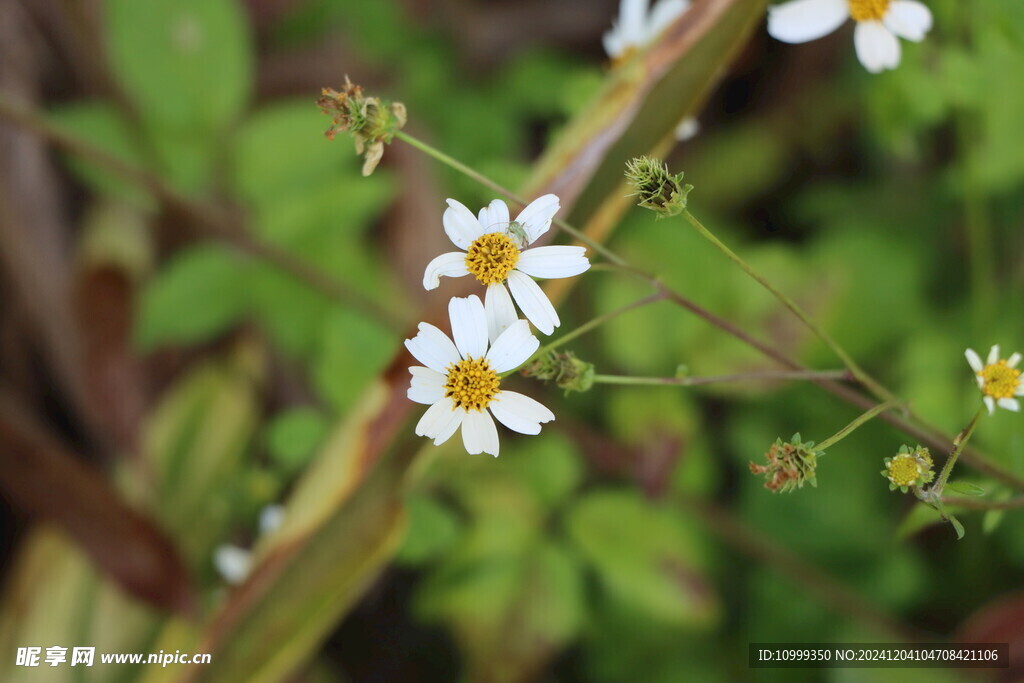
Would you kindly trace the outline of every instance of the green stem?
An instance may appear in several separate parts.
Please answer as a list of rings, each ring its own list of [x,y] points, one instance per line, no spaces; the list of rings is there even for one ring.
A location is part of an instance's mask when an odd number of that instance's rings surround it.
[[[816,451],[824,451],[847,436],[865,423],[886,410],[896,405],[896,401],[886,401],[875,406],[858,417],[846,426],[830,437],[818,444],[814,447]]]
[[[581,325],[572,331],[553,341],[538,348],[534,353],[524,364],[528,364],[533,360],[541,357],[550,351],[558,348],[578,337],[623,314],[650,304],[665,298],[664,294],[659,291],[614,310],[599,316]],[[503,375],[511,374],[514,370]]]
[[[804,371],[773,371],[740,373],[727,375],[696,377],[642,377],[598,374],[594,376],[594,383],[619,385],[696,386],[711,384],[752,381],[801,380],[817,381],[824,380],[848,380],[853,378],[848,370],[820,371]]]
[[[937,480],[930,490],[930,494],[936,498],[940,497],[958,458],[972,435],[980,417],[985,410],[984,406],[978,408],[978,410],[970,422],[960,433],[955,439],[953,443],[954,447],[946,461]]]
[[[463,163],[428,144],[402,131],[396,131],[395,137],[442,163],[472,179],[491,190],[522,206],[526,206],[528,202],[500,184]],[[562,219],[556,217],[552,222],[575,239],[584,244],[609,261],[623,267],[627,267],[626,261],[602,244],[592,239]]]
[[[703,236],[746,273],[772,294],[810,330],[830,348],[856,378],[860,382],[881,400],[892,402],[895,398],[892,393],[862,369],[850,355],[822,328],[815,323],[803,310],[799,305],[756,271],[744,260],[720,240],[695,217],[688,210],[684,210],[682,216]]]

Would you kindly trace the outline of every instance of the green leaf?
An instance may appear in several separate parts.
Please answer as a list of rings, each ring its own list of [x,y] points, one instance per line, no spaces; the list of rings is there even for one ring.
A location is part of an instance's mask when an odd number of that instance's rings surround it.
[[[461,524],[458,518],[448,507],[426,495],[413,495],[407,501],[407,508],[409,519],[404,542],[396,558],[399,563],[414,565],[422,564],[434,559],[442,558],[459,536]]]
[[[328,419],[318,410],[307,406],[286,411],[276,416],[265,428],[265,438],[268,451],[275,463],[287,472],[292,473],[302,468],[313,455],[314,450],[327,434],[330,427]]]
[[[84,102],[57,107],[50,112],[51,119],[62,129],[80,139],[101,148],[108,154],[121,161],[139,168],[144,168],[144,157],[124,120],[114,107],[106,103]],[[97,164],[70,155],[67,163],[80,179],[96,192],[124,200],[136,206],[149,208],[153,203],[149,195],[136,184],[127,182],[120,176]]]
[[[672,624],[704,625],[714,620],[718,612],[718,602],[711,585],[700,571],[703,548],[695,534],[674,510],[645,502],[636,492],[607,490],[593,493],[579,501],[569,512],[565,521],[567,532],[580,553],[594,568],[603,585],[614,597],[653,618]]]
[[[957,518],[949,513],[948,520],[953,526],[956,532],[957,536],[957,540],[961,540],[965,534],[965,530],[963,526]]]
[[[964,495],[973,496],[981,496],[985,495],[985,490],[982,488],[972,483],[964,481],[960,481],[956,482],[948,482],[945,487],[950,490]]]
[[[112,68],[128,96],[136,105],[149,128],[202,133],[224,133],[229,124],[239,117],[249,98],[253,56],[249,32],[241,5],[230,0],[106,0],[106,27]]]
[[[220,247],[202,245],[182,250],[145,285],[141,297],[139,315],[135,335],[137,342],[144,350],[167,344],[192,344],[206,341],[220,334],[240,320],[247,310],[249,285],[246,276],[247,264],[233,253]]]

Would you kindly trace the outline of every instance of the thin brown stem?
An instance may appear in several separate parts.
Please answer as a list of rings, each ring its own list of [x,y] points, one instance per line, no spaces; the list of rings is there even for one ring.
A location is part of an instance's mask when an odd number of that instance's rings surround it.
[[[953,497],[945,496],[941,499],[944,505],[956,506],[972,510],[979,510],[983,511],[992,510],[1004,510],[1024,508],[1024,496],[1009,499],[1009,500],[998,501],[964,497]]]

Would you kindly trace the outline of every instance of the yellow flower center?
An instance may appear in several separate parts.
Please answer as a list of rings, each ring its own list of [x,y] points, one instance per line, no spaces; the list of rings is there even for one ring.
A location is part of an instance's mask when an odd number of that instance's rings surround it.
[[[503,282],[517,263],[519,256],[519,250],[511,238],[503,233],[488,233],[478,238],[470,245],[465,258],[466,267],[482,284],[489,285]]]
[[[895,457],[886,465],[888,473],[888,477],[891,482],[897,486],[909,486],[915,483],[922,474],[920,465],[912,455],[906,454],[900,454]]]
[[[1006,360],[1000,360],[996,363],[987,365],[977,374],[983,379],[982,393],[995,399],[1012,398],[1020,385],[1021,370],[1009,367]]]
[[[445,396],[452,399],[457,409],[481,411],[487,407],[499,390],[499,378],[497,374],[490,366],[489,362],[486,358],[474,359],[470,357],[449,366],[445,387]]]
[[[889,5],[890,0],[848,0],[850,8],[851,17],[858,22],[874,20],[881,20],[885,15]]]

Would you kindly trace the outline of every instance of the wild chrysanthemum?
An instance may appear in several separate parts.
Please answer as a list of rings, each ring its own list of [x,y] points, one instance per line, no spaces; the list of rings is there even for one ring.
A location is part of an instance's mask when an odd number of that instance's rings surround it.
[[[880,473],[890,481],[890,490],[900,489],[905,494],[910,487],[919,487],[931,482],[934,478],[933,463],[928,449],[919,445],[914,450],[903,444],[895,457],[888,457],[884,459],[885,468]]]
[[[491,414],[509,429],[524,434],[539,434],[542,424],[554,420],[553,413],[534,399],[500,388],[500,374],[514,369],[523,364],[539,346],[539,341],[530,332],[527,322],[521,319],[511,325],[488,346],[488,321],[484,306],[478,297],[474,295],[467,298],[452,298],[449,304],[449,315],[454,342],[438,328],[427,323],[420,323],[418,335],[404,342],[410,353],[425,366],[409,367],[412,378],[407,395],[410,400],[430,406],[416,425],[415,434],[433,439],[436,446],[445,443],[461,426],[464,446],[470,455],[483,452],[499,456],[498,434]]]
[[[801,43],[820,38],[832,32],[850,18],[857,22],[854,34],[855,49],[859,60],[869,72],[875,73],[898,67],[902,51],[897,37],[916,42],[920,42],[932,27],[932,14],[926,6],[916,0],[793,0],[769,8],[768,31],[774,38],[789,43]]]
[[[512,303],[512,298],[526,317],[542,333],[550,335],[560,323],[556,310],[532,277],[548,279],[570,277],[586,271],[590,266],[583,247],[571,246],[548,246],[527,248],[550,229],[553,217],[559,208],[559,198],[552,194],[547,194],[533,201],[511,222],[507,204],[496,198],[476,216],[464,205],[453,199],[446,200],[449,206],[443,216],[444,229],[454,244],[464,251],[442,254],[427,264],[422,285],[428,290],[438,287],[442,276],[457,277],[471,274],[486,287],[485,304],[489,337],[492,341],[518,318]]]
[[[1000,359],[1000,350],[998,345],[993,345],[984,365],[979,355],[972,349],[966,349],[965,356],[970,366],[975,373],[977,383],[983,395],[983,400],[990,414],[994,413],[996,406],[1013,411],[1020,411],[1020,404],[1016,397],[1024,395],[1024,382],[1021,370],[1016,368],[1022,357],[1020,353],[1014,353],[1007,359]]]

